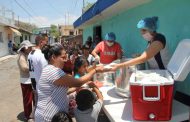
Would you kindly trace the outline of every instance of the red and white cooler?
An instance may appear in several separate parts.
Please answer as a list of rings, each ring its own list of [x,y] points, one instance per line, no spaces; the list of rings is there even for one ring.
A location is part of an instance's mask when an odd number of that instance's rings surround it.
[[[172,113],[173,90],[174,79],[176,81],[184,81],[190,71],[190,39],[186,39],[182,41],[181,41],[178,46],[173,55],[167,67],[167,70],[140,70],[135,73],[133,73],[130,79],[130,86],[132,102],[133,112],[133,117],[135,120],[146,121],[167,121],[171,119]]]

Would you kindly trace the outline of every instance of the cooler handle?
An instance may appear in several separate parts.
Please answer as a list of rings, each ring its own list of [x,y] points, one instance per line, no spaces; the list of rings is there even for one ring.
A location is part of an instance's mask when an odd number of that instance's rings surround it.
[[[160,99],[160,85],[147,85],[149,84],[145,85],[144,83],[143,88],[143,100],[146,101],[159,101]],[[146,97],[145,87],[147,86],[157,86],[158,88],[158,96],[156,97]]]

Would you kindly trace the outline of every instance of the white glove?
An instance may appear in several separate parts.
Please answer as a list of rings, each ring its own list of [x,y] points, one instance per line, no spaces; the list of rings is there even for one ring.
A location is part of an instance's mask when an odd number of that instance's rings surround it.
[[[98,62],[99,64],[100,60],[100,57],[97,55],[95,58],[95,62]]]

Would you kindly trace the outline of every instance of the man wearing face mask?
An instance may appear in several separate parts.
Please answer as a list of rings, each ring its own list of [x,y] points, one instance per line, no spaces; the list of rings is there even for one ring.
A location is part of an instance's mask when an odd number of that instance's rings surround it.
[[[149,17],[151,18],[146,18],[139,21],[137,25],[137,28],[139,28],[142,36],[148,43],[148,46],[146,50],[138,57],[126,62],[115,65],[112,70],[115,70],[122,67],[127,67],[129,66],[138,64],[143,63],[147,61],[150,70],[151,69],[165,69],[169,61],[170,57],[168,54],[166,43],[166,41],[165,36],[161,34],[156,32],[156,31],[158,28],[158,17]]]
[[[105,36],[105,40],[99,43],[92,52],[92,54],[95,58],[96,62],[99,62],[103,64],[108,64],[115,60],[120,59],[121,59],[121,46],[115,41],[116,39],[116,37],[114,33],[112,32],[108,33]],[[99,58],[98,54],[99,52],[100,56]]]

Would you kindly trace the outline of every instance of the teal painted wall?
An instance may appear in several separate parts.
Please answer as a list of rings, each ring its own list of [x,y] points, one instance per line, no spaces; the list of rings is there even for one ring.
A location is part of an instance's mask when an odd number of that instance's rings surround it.
[[[124,50],[127,57],[129,57],[134,53],[141,53],[146,47],[146,43],[141,36],[138,29],[136,27],[137,22],[142,18],[146,17],[157,16],[158,16],[160,21],[159,22],[160,28],[159,26],[158,32],[159,32],[165,35],[167,40],[167,44],[172,55],[176,47],[180,40],[184,39],[185,38],[190,38],[190,0],[153,0],[151,2],[123,12],[113,17],[103,21],[95,23],[94,25],[90,25],[90,26],[84,29],[84,42],[88,36],[93,34],[93,27],[98,24],[98,25],[102,25],[102,33],[103,37],[107,32],[115,32],[116,36],[117,36],[117,40],[121,45]],[[175,85],[176,89],[190,95],[190,74],[187,79],[183,82],[176,82]]]
[[[83,32],[83,43],[85,43],[88,37],[89,36],[93,37],[93,27],[88,27],[84,29]]]

